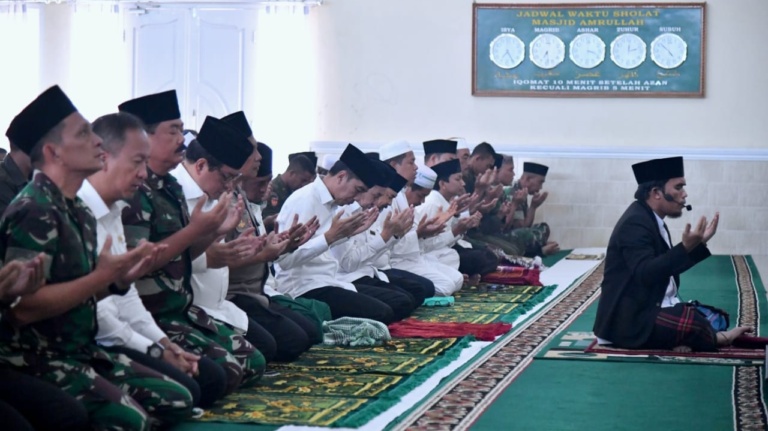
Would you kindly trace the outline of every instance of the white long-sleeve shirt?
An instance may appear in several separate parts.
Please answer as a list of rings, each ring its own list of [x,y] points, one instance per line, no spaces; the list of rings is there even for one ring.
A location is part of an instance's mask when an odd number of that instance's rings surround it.
[[[387,275],[376,268],[375,263],[379,258],[387,253],[397,241],[392,236],[386,243],[381,237],[381,227],[374,223],[369,229],[351,238],[347,241],[339,244],[334,244],[331,248],[331,253],[339,264],[338,277],[343,281],[352,282],[366,276],[379,279],[388,283]]]
[[[330,192],[324,183],[322,178],[318,177],[315,181],[291,194],[284,204],[278,216],[277,221],[280,226],[290,226],[296,213],[300,223],[306,223],[314,216],[318,217],[319,227],[312,238],[306,243],[291,253],[282,255],[275,263],[277,287],[278,291],[295,298],[315,289],[327,286],[334,286],[357,292],[353,284],[337,279],[338,263],[332,255],[324,234],[329,230],[337,207]],[[332,245],[337,245],[348,239],[343,239]]]
[[[208,268],[204,252],[192,262],[192,270],[191,283],[194,294],[194,304],[204,310],[210,317],[229,324],[243,331],[247,331],[249,320],[247,314],[233,303],[226,299],[229,283],[229,267],[215,268]],[[187,171],[182,163],[170,173],[177,179],[183,190],[189,212],[191,212],[205,193],[197,184]],[[209,199],[201,210],[208,211],[217,204],[217,200]]]
[[[427,253],[452,247],[458,241],[462,238],[462,235],[454,236],[452,230],[457,221],[457,217],[452,217],[448,222],[444,231],[433,237],[420,240],[421,248],[423,253]],[[438,214],[441,210],[445,210],[450,207],[450,203],[437,190],[433,190],[426,198],[424,203],[417,208],[417,217],[420,219],[426,215],[428,219]]]
[[[151,314],[144,306],[134,285],[131,285],[127,293],[123,296],[111,295],[99,301],[97,305],[97,313],[98,331],[95,338],[98,343],[105,346],[122,346],[145,353],[150,345],[166,337],[165,333],[159,328]],[[100,254],[108,235],[112,237],[111,253],[115,255],[127,253],[127,248],[121,216],[123,208],[128,204],[122,201],[115,202],[109,208],[87,179],[86,179],[77,194],[89,207],[97,220],[97,249]]]

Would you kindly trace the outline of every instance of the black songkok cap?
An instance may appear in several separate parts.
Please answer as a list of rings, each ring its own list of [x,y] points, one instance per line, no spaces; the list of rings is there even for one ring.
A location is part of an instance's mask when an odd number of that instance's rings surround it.
[[[127,112],[137,116],[143,121],[145,125],[151,125],[166,121],[175,120],[181,118],[176,91],[173,90],[163,92],[149,95],[137,98],[124,102],[118,106],[119,112]]]
[[[369,152],[365,153],[370,159],[380,161],[380,154],[377,152]]]
[[[210,154],[219,161],[228,166],[234,169],[240,169],[253,152],[255,147],[237,130],[220,120],[213,117],[207,116],[200,130],[196,139],[201,146]]]
[[[451,153],[455,154],[457,150],[457,141],[445,140],[441,139],[439,140],[434,140],[423,142],[424,151],[425,155],[434,154],[447,153]]]
[[[447,180],[451,175],[462,172],[461,171],[460,161],[457,159],[451,159],[453,160],[446,161],[433,166],[431,168],[437,175],[438,179]]]
[[[314,169],[316,169],[317,165],[318,159],[315,152],[314,151],[311,151],[307,152],[302,152],[290,154],[289,153],[288,158],[289,162],[293,160],[296,157],[302,155],[306,157],[312,162],[313,168]]]
[[[500,169],[503,163],[504,158],[503,155],[499,154],[494,154],[494,167],[498,169]]]
[[[379,175],[379,171],[373,161],[370,159],[356,147],[350,144],[348,144],[341,156],[339,160],[345,164],[368,188],[370,188],[380,183]]]
[[[638,184],[660,180],[666,180],[674,178],[684,177],[684,168],[683,157],[678,156],[667,158],[650,160],[632,165],[635,178]]]
[[[549,168],[546,166],[541,164],[530,162],[524,162],[523,167],[523,172],[524,172],[546,176]]]
[[[244,134],[246,138],[253,136],[253,134],[246,117],[243,111],[238,111],[221,118],[221,120],[239,131]]]
[[[76,108],[59,86],[55,85],[42,93],[21,111],[11,122],[5,134],[11,143],[18,147],[25,153],[29,155],[36,143],[40,141],[47,133],[73,112],[77,112]]]
[[[262,142],[258,142],[257,149],[261,156],[262,157],[260,166],[257,175],[258,177],[262,177],[267,176],[272,174],[272,164],[273,156],[271,148]]]
[[[407,179],[399,175],[394,168],[387,164],[386,165],[391,171],[391,177],[389,183],[385,186],[397,193],[407,184]]]

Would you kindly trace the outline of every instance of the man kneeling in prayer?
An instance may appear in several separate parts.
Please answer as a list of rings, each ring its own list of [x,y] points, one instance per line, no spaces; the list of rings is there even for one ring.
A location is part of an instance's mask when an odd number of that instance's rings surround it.
[[[638,185],[635,200],[619,220],[610,238],[606,256],[604,276],[594,330],[600,344],[612,344],[618,347],[633,349],[673,349],[677,351],[716,351],[718,347],[730,345],[735,338],[751,330],[745,327],[737,327],[728,331],[716,332],[705,317],[691,304],[681,302],[678,296],[680,274],[711,255],[706,243],[716,234],[720,214],[716,214],[709,224],[704,216],[693,228],[687,224],[680,243],[673,246],[671,237],[664,221],[665,217],[676,218],[681,216],[687,194],[684,188],[686,184],[682,156],[648,161],[632,165]]]

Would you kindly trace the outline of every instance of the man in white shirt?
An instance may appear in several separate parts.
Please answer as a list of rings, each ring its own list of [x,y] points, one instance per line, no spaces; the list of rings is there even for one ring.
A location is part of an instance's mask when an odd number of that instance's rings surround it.
[[[374,264],[376,260],[386,252],[413,227],[413,212],[410,208],[403,212],[389,211],[379,227],[375,223],[367,229],[345,241],[331,247],[331,253],[339,263],[338,279],[351,282],[359,289],[363,286],[375,286],[388,289],[395,289],[408,295],[413,308],[407,309],[393,309],[396,319],[405,318],[424,302],[425,294],[421,286],[408,283],[401,284],[391,281],[383,271],[378,270]],[[388,206],[392,196],[404,186],[406,180],[398,175],[390,166],[380,161],[368,153],[379,172],[379,183],[366,192],[357,196],[354,204],[341,208],[346,211],[355,206],[365,211],[372,210],[372,216],[380,209],[376,203],[381,203],[384,207]]]
[[[133,284],[126,294],[109,296],[99,301],[97,309],[98,329],[95,340],[108,350],[127,355],[137,362],[154,369],[172,378],[185,386],[193,396],[194,404],[206,408],[223,396],[226,385],[225,375],[212,360],[189,353],[171,341],[144,306]],[[112,236],[111,251],[114,255],[126,253],[127,249],[121,215],[123,208],[127,205],[124,200],[132,197],[146,177],[146,161],[149,156],[149,142],[140,119],[126,112],[102,116],[93,123],[94,132],[102,138],[105,155],[104,168],[84,181],[77,195],[87,204],[97,219],[97,233],[98,249],[102,248],[107,237]],[[197,382],[189,376],[196,376]]]
[[[368,318],[388,324],[396,320],[394,309],[404,309],[413,306],[407,295],[393,290],[370,286],[356,289],[354,284],[337,280],[338,263],[329,252],[329,247],[367,229],[374,220],[367,220],[371,223],[366,225],[366,213],[362,211],[345,217],[343,212],[337,212],[338,206],[352,203],[357,196],[377,184],[378,174],[372,162],[354,146],[348,145],[339,160],[324,178],[318,178],[312,183],[293,193],[284,204],[277,219],[280,226],[290,226],[297,213],[299,223],[306,223],[315,215],[320,227],[308,242],[291,253],[280,257],[275,265],[278,290],[293,297],[305,297],[322,301],[329,305],[333,318],[346,316]]]
[[[385,271],[389,277],[398,275],[406,277],[411,273],[432,282],[435,296],[449,296],[463,286],[463,276],[458,270],[437,262],[427,262],[421,250],[420,240],[433,237],[444,231],[448,220],[453,214],[442,213],[431,218],[420,216],[414,217],[414,228],[405,235],[390,251],[388,262],[379,264],[379,268],[387,268],[381,265],[390,265],[393,271]],[[382,147],[379,154],[402,176],[409,180],[409,185],[400,191],[391,204],[393,211],[404,211],[409,208],[415,208],[423,204],[425,198],[433,188],[436,180],[436,173],[426,166],[415,167],[415,163],[411,162],[413,152],[408,144],[396,143]],[[428,294],[429,286],[422,285]]]
[[[449,229],[434,238],[422,240],[422,251],[429,257],[457,269],[462,273],[472,276],[485,274],[494,271],[498,264],[498,258],[488,250],[467,248],[457,245],[467,230],[478,226],[482,217],[481,212],[477,211],[470,216],[452,217],[448,224]],[[424,204],[419,207],[419,215],[432,217],[442,209],[451,207],[453,200],[465,194],[464,182],[458,160],[450,160],[431,167],[437,175],[437,180],[435,188],[427,197]]]

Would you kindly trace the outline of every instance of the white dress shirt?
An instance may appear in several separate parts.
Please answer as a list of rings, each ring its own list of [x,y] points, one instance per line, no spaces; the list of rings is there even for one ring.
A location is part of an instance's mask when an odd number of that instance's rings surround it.
[[[396,241],[392,236],[386,243],[382,237],[380,228],[374,223],[370,228],[342,243],[333,245],[330,252],[339,264],[338,277],[343,281],[352,282],[366,276],[378,279],[385,282],[389,281],[386,275],[373,266],[377,259],[391,249]]]
[[[290,226],[296,213],[300,223],[306,223],[314,216],[318,217],[319,227],[312,238],[306,243],[291,253],[283,254],[275,263],[277,290],[294,298],[298,297],[309,291],[328,286],[334,286],[357,292],[354,285],[337,279],[338,263],[329,250],[330,246],[327,242],[324,234],[329,230],[337,207],[330,192],[324,183],[323,178],[317,177],[314,182],[293,192],[285,202],[278,216],[277,221],[280,226]],[[343,239],[333,244],[336,245],[348,239]]]
[[[247,331],[249,320],[247,314],[233,303],[226,299],[229,283],[229,268],[208,268],[204,253],[193,261],[191,283],[194,294],[193,304],[201,308],[211,317],[243,331]],[[204,195],[204,191],[200,188],[185,168],[184,164],[180,164],[171,173],[177,180],[182,187],[188,208],[190,212]],[[205,212],[210,210],[217,204],[217,200],[209,199],[201,210]]]
[[[446,224],[445,230],[441,233],[433,237],[425,239],[420,239],[420,244],[422,252],[426,258],[436,260],[453,268],[458,269],[460,264],[460,259],[457,251],[451,248],[463,237],[460,235],[455,237],[452,230],[458,219],[456,217],[452,217]],[[420,219],[426,215],[427,219],[433,217],[443,210],[448,208],[451,204],[437,190],[433,190],[426,198],[424,203],[417,208],[418,212],[417,217]]]
[[[417,228],[421,218],[416,216],[418,209],[417,209],[414,216],[414,225],[412,229],[392,247],[389,253],[389,258],[387,263],[392,267],[396,267],[405,261],[412,262],[418,264],[423,263],[421,248],[417,232]],[[403,188],[392,202],[391,209],[399,211],[403,211],[409,208],[409,205]],[[382,269],[388,269],[387,267],[377,266]]]
[[[670,280],[663,299],[661,303],[661,308],[669,308],[681,302],[678,296],[678,289],[675,282],[674,277],[670,276]],[[671,238],[669,238],[666,228],[665,228],[663,220],[654,212],[655,217],[659,228],[660,234],[670,248],[672,248]]]
[[[97,313],[98,331],[95,338],[98,344],[106,346],[122,346],[145,353],[150,345],[166,337],[165,333],[159,328],[151,314],[144,306],[133,283],[125,295],[111,295],[99,301],[97,305]],[[128,204],[122,201],[115,202],[109,207],[89,182],[85,180],[77,194],[91,210],[97,221],[97,249],[100,254],[108,235],[112,237],[111,253],[115,255],[127,253],[127,248],[121,216],[123,208]]]
[[[267,235],[266,229],[264,225],[262,212],[263,208],[262,205],[250,202],[248,204],[258,224],[257,232],[261,236]],[[263,288],[263,293],[268,296],[282,295],[276,289],[276,282],[271,270],[267,270],[267,279]]]

